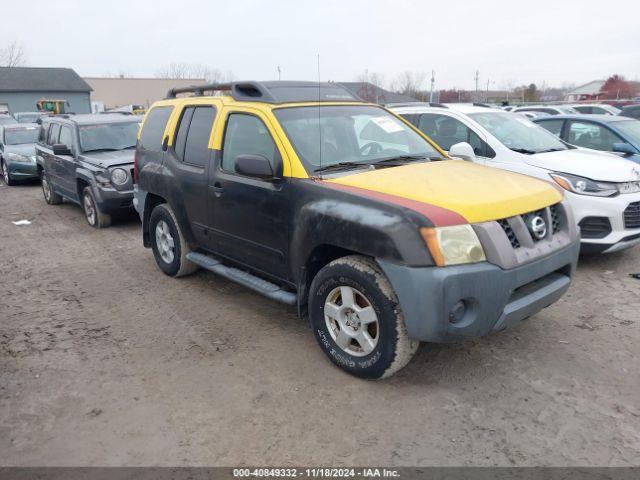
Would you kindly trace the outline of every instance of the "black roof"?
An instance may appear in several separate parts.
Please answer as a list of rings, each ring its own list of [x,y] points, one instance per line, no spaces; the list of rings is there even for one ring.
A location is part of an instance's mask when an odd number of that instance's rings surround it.
[[[229,91],[232,97],[238,101],[252,101],[270,103],[308,102],[357,101],[362,101],[340,84],[334,83],[302,81],[238,81],[229,83],[204,85],[171,89],[167,94],[167,98],[173,98],[182,93],[192,93],[197,96],[202,95],[206,92],[221,91]]]
[[[92,88],[73,70],[68,68],[43,68],[21,67],[0,67],[0,92],[36,92],[40,91],[47,92],[91,92]]]

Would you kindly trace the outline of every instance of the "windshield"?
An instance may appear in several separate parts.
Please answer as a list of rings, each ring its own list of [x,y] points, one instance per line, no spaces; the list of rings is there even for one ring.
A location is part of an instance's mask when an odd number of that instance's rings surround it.
[[[565,150],[568,148],[557,137],[545,129],[522,117],[508,112],[483,112],[481,113],[473,113],[469,115],[508,148],[523,153],[537,153],[558,150]]]
[[[13,124],[17,123],[15,119],[11,116],[7,115],[1,115],[0,113],[0,125],[9,124]]]
[[[637,145],[640,145],[640,121],[636,120],[626,120],[613,123],[613,125],[619,130],[624,133],[627,138]]]
[[[85,125],[79,127],[79,134],[81,147],[84,152],[103,150],[121,150],[135,147],[139,126],[139,122],[135,122],[123,123],[124,122],[102,124],[98,125]]]
[[[39,130],[37,127],[28,127],[30,128],[10,129],[5,129],[5,144],[10,145],[25,144],[29,144],[36,143],[38,138]]]
[[[369,106],[349,106],[313,106],[275,109],[275,114],[301,160],[310,171],[344,162],[372,163],[401,156],[422,157],[441,157],[440,153],[422,137],[400,120],[381,108]]]

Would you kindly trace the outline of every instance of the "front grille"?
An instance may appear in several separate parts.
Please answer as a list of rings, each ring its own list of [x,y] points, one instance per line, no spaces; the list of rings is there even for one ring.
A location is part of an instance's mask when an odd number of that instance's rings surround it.
[[[520,243],[515,233],[510,225],[506,219],[503,219],[498,222],[504,231],[508,238],[511,244],[514,249],[520,248]]]
[[[627,207],[624,212],[624,222],[625,228],[640,228],[640,202],[634,202]]]
[[[579,223],[582,238],[593,239],[600,239],[605,237],[611,233],[612,229],[609,219],[606,217],[584,217]]]
[[[558,206],[557,204],[550,207],[551,218],[552,222],[552,233],[555,234],[559,232],[560,230],[560,215],[558,210]]]
[[[535,244],[540,242],[549,241],[550,237],[560,232],[567,219],[559,203],[546,208],[530,212],[497,221],[505,233],[511,245],[515,250],[524,246],[531,247]],[[540,219],[545,223],[541,225]],[[541,218],[536,220],[536,216]],[[541,239],[537,235],[542,235]],[[546,225],[546,234],[544,229]]]

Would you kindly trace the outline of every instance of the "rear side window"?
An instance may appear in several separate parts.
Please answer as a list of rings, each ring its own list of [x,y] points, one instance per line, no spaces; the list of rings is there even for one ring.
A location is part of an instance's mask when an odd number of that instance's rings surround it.
[[[537,123],[544,128],[558,137],[560,138],[564,120],[548,120],[542,121]]]
[[[155,107],[150,110],[144,122],[142,131],[140,137],[140,147],[146,150],[161,151],[162,147],[163,136],[168,119],[172,112],[173,108],[172,106],[166,106],[164,107]]]
[[[173,146],[176,155],[179,160],[184,160],[184,153],[189,126],[194,112],[194,107],[188,107],[183,111],[177,131],[174,139]]]
[[[47,144],[51,146],[57,143],[58,141],[59,134],[60,130],[60,125],[55,123],[51,125],[47,139]]]
[[[48,131],[49,131],[50,123],[43,123],[40,128],[38,140],[38,142],[44,144],[46,143]]]
[[[208,164],[210,156],[210,151],[208,146],[214,120],[215,116],[215,109],[211,107],[195,107],[193,111],[185,143],[183,160],[187,163],[202,166]]]
[[[436,114],[421,114],[416,126],[424,133],[446,151],[450,149],[452,145],[462,142],[469,143],[473,148],[476,155],[485,156],[484,143],[478,135],[460,121],[446,115]]]

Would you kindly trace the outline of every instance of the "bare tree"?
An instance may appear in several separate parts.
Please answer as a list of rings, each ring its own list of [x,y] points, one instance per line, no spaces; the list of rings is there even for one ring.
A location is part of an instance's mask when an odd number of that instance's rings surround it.
[[[203,79],[208,83],[224,83],[233,79],[233,74],[230,72],[223,72],[218,69],[209,67],[203,64],[197,63],[174,62],[157,70],[155,76],[159,78],[182,79],[194,78]]]
[[[370,72],[366,69],[365,71],[357,75],[355,81],[360,82],[366,83],[370,83],[380,88],[384,88],[384,75],[380,73],[374,72]]]
[[[398,75],[392,85],[392,89],[401,94],[412,96],[416,98],[420,97],[423,93],[421,88],[427,76],[423,71],[405,71]]]
[[[0,49],[0,66],[9,67],[18,67],[26,65],[26,56],[25,51],[21,43],[17,41],[12,41],[4,47]]]

